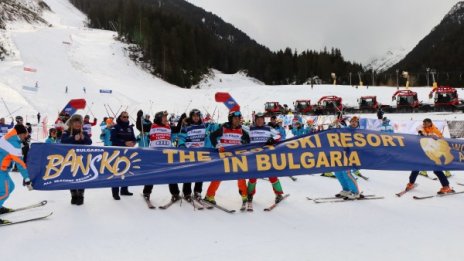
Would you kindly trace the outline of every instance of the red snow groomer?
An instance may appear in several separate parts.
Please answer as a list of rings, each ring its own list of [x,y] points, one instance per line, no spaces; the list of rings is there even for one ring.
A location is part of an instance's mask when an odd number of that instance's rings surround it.
[[[265,106],[265,116],[267,117],[284,113],[285,111],[284,107],[278,102],[266,102],[264,106]]]
[[[379,105],[377,101],[377,97],[375,96],[363,96],[359,99],[358,100],[359,108],[359,112],[361,112],[372,113],[377,111],[379,107]]]
[[[316,108],[315,113],[316,115],[327,114],[334,114],[338,112],[343,110],[342,98],[337,96],[323,96],[318,100],[317,105],[317,110]]]
[[[439,86],[441,87],[434,88],[429,94],[429,98],[435,97],[434,98],[434,107],[435,111],[453,111],[457,110],[462,109],[463,105],[460,102],[457,91],[455,88],[447,86]]]
[[[294,112],[300,114],[305,114],[305,115],[309,114],[313,112],[313,107],[311,104],[311,100],[297,100],[293,103],[294,107]]]
[[[394,93],[392,97],[392,101],[396,99],[396,112],[401,112],[399,113],[408,112],[427,112],[432,110],[432,106],[431,106],[427,104],[423,104],[418,100],[417,93],[410,90],[399,90]]]

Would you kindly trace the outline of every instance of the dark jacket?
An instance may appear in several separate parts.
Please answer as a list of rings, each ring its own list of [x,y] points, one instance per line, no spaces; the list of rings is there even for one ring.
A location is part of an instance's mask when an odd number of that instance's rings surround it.
[[[73,130],[72,133],[68,130],[62,133],[61,139],[61,143],[64,144],[73,144],[86,145],[90,145],[92,144],[92,140],[90,138],[87,133],[83,132],[84,138],[83,140],[76,141],[75,138],[75,136],[81,133],[81,130]]]
[[[119,118],[115,121],[118,123],[111,128],[111,138],[112,146],[126,146],[125,142],[130,141],[136,141],[135,134],[134,135],[133,125],[130,125],[129,122],[125,122],[121,121]]]

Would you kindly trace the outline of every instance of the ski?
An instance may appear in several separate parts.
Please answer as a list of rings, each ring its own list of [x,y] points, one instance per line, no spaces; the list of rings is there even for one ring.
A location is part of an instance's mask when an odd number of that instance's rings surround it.
[[[319,200],[317,201],[324,200],[329,200],[338,199],[342,199],[341,197],[337,197],[333,196],[335,197],[329,197],[315,198],[305,197],[309,200]],[[367,197],[374,197],[376,196],[371,194],[369,195],[364,195],[365,199]]]
[[[322,203],[334,203],[345,202],[356,201],[373,200],[382,199],[385,197],[381,196],[374,196],[368,197],[364,196],[366,197],[360,198],[355,199],[341,198],[326,200],[319,200],[315,199],[313,200],[314,202],[319,204]]]
[[[29,205],[24,207],[12,209],[9,212],[0,214],[1,215],[7,214],[15,212],[22,211],[34,208],[45,206],[47,203],[47,201],[45,200],[38,203]]]
[[[156,207],[151,203],[150,199],[146,198],[143,194],[140,195],[143,197],[146,204],[149,209],[156,209]]]
[[[396,196],[400,197],[410,191],[418,186],[418,184],[414,184],[413,188],[411,189],[406,189],[398,193],[396,193]]]
[[[365,176],[360,173],[356,174],[355,172],[355,175],[367,181],[369,178]]]
[[[268,207],[263,210],[265,211],[270,211],[272,210],[280,203],[290,196],[290,194],[285,194],[281,200],[279,202],[275,203]]]
[[[464,191],[460,191],[458,192],[443,194],[439,194],[427,196],[413,196],[414,199],[419,200],[432,198],[437,197],[442,197],[449,196],[453,195],[460,194],[464,193]]]
[[[295,182],[297,181],[297,178],[293,176],[289,176],[290,179]]]
[[[227,213],[233,213],[236,211],[234,210],[230,210],[217,204],[212,204],[204,200],[201,201],[204,205],[213,207],[221,210]]]
[[[180,197],[179,199],[173,201],[172,199],[169,203],[168,203],[164,205],[160,206],[159,207],[159,208],[164,210],[167,209],[175,203],[181,201]]]
[[[464,186],[464,183],[457,182],[456,181],[457,185]]]
[[[438,180],[438,178],[436,177],[431,177],[427,175],[424,175],[420,174],[418,175],[428,179],[433,180]]]
[[[41,220],[46,218],[52,215],[54,213],[52,212],[51,212],[45,215],[33,218],[31,218],[20,220],[4,220],[8,222],[9,223],[6,223],[0,224],[0,226],[5,226],[19,224],[34,221]]]
[[[195,202],[199,204],[204,208],[208,209],[212,209],[215,208],[209,205],[203,204],[202,200],[200,199],[195,198],[194,201],[197,201]]]
[[[190,201],[188,200],[185,201],[189,202],[194,208],[194,210],[202,210],[204,209],[203,205],[202,205],[199,203],[195,202],[195,200],[191,199]]]
[[[247,212],[253,212],[253,206],[252,201],[248,201],[246,204],[246,208]]]

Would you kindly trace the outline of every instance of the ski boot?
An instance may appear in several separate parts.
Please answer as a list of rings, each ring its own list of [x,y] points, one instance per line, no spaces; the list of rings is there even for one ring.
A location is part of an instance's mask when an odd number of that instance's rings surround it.
[[[408,183],[405,190],[408,191],[414,188],[414,183]]]
[[[11,222],[7,220],[0,219],[0,225],[10,224]]]
[[[275,202],[276,204],[283,200],[283,196],[281,194],[277,194],[275,198]]]
[[[336,193],[335,197],[340,198],[345,198],[350,194],[352,193],[349,191],[341,190],[343,191],[340,191],[337,195]]]
[[[428,177],[428,175],[427,171],[419,171],[419,175],[421,175],[427,177]]]
[[[441,188],[440,191],[439,191],[436,193],[442,195],[445,194],[455,193],[455,191],[453,189],[448,186],[445,186]]]
[[[193,199],[192,198],[191,194],[188,194],[183,196],[184,200],[186,200],[188,202],[192,202]]]
[[[205,196],[204,201],[205,201],[211,204],[216,205],[216,202],[214,196]]]
[[[4,207],[1,207],[0,210],[0,214],[5,214],[6,213],[13,212],[13,209],[8,208]]]
[[[194,199],[198,201],[201,201],[201,193],[199,192],[194,192]]]
[[[171,200],[173,202],[175,202],[181,199],[182,198],[178,195],[172,195]]]

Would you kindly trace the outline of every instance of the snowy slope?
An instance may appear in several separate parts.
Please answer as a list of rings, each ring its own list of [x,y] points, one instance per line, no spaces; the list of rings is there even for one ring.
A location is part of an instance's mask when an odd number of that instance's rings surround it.
[[[301,176],[296,183],[287,178],[281,178],[284,191],[292,195],[270,214],[261,210],[273,201],[273,193],[268,182],[259,180],[255,202],[255,212],[228,214],[215,210],[194,211],[187,203],[164,210],[148,210],[140,196],[142,187],[131,187],[134,197],[124,197],[119,202],[112,199],[110,189],[87,189],[84,206],[78,207],[69,204],[70,196],[68,191],[41,192],[37,191],[28,192],[20,186],[21,180],[18,174],[12,173],[17,189],[5,206],[17,207],[45,199],[50,202],[45,208],[10,215],[12,219],[54,210],[53,216],[44,221],[2,228],[2,260],[240,260],[463,260],[460,237],[464,228],[461,195],[445,198],[416,201],[409,195],[399,198],[393,195],[403,189],[407,182],[408,172],[385,172],[368,170],[362,173],[370,177],[369,181],[359,180],[360,187],[366,193],[386,196],[384,200],[315,205],[304,197],[331,196],[341,189],[336,180],[317,176]],[[391,104],[391,95],[397,88],[379,87],[315,86],[265,86],[241,75],[226,75],[218,72],[200,89],[185,90],[169,84],[145,72],[129,60],[124,49],[125,45],[114,40],[114,32],[83,28],[85,17],[65,0],[45,0],[54,12],[43,15],[53,27],[33,26],[20,23],[12,24],[6,33],[10,38],[15,55],[0,63],[0,96],[4,98],[11,110],[22,107],[20,114],[32,117],[39,111],[52,120],[70,98],[86,98],[92,112],[100,119],[106,114],[103,104],[108,104],[116,111],[119,107],[126,108],[134,117],[136,111],[141,108],[151,113],[161,110],[180,113],[195,107],[212,112],[217,106],[221,121],[225,118],[226,110],[224,105],[214,103],[214,92],[228,90],[240,104],[245,115],[250,115],[253,110],[262,110],[264,102],[277,100],[290,105],[296,99],[310,98],[315,102],[321,95],[343,95],[344,103],[354,105],[358,96],[376,94],[383,104]],[[238,209],[240,202],[235,182],[223,182],[216,198],[218,202],[230,208]],[[421,119],[429,116],[435,119],[464,119],[464,114],[405,114],[387,115],[394,119]],[[418,191],[410,194],[427,195],[439,190],[439,182],[418,177]],[[167,186],[156,186],[152,197],[157,206],[167,202],[170,198]],[[450,181],[457,190],[464,190],[454,182],[464,181],[463,172],[453,172],[455,176]],[[430,88],[412,88],[419,93],[419,99],[429,102],[427,95]],[[36,81],[39,86],[38,93],[23,91],[22,85],[33,86]],[[99,89],[113,89],[113,95],[99,94]],[[24,66],[36,68],[36,73],[23,72]],[[69,86],[69,94],[64,94],[65,86]],[[7,114],[1,106],[0,115]],[[459,95],[464,96],[464,92],[459,89]]]
[[[396,48],[386,52],[383,56],[379,57],[372,58],[367,64],[364,68],[366,69],[364,70],[372,70],[372,69],[379,73],[383,72],[387,70],[391,67],[396,64],[403,59],[406,55],[408,53],[406,49],[402,48]]]

